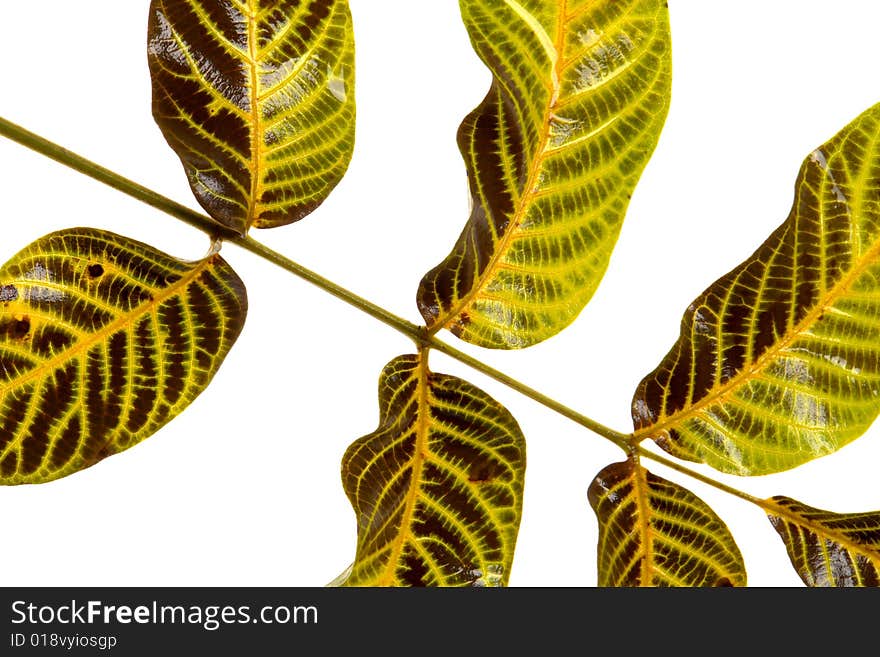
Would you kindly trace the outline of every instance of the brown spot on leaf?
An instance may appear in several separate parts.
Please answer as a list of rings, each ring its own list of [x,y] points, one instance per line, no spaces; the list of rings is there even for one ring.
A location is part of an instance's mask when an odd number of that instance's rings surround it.
[[[478,484],[489,483],[495,480],[498,474],[498,469],[496,464],[488,463],[483,464],[475,464],[471,469],[468,476],[469,482]]]
[[[19,319],[13,319],[7,326],[7,333],[14,339],[24,339],[29,334],[31,327],[30,318],[26,316]]]
[[[0,302],[10,302],[18,299],[18,292],[17,288],[13,285],[3,285],[0,289]]]

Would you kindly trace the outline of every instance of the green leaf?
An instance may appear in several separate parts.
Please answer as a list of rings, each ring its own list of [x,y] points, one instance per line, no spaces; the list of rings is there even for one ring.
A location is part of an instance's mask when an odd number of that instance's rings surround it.
[[[357,514],[358,537],[355,561],[345,585],[356,586],[504,586],[508,581],[521,514],[525,461],[525,442],[517,422],[503,406],[476,387],[455,377],[429,372],[426,354],[399,356],[384,368],[379,384],[380,422],[376,431],[355,441],[344,454],[342,472],[344,488]]]
[[[782,471],[835,451],[864,433],[880,411],[880,115],[879,104],[867,111],[805,159],[797,181],[794,206],[789,217],[749,259],[714,283],[691,304],[682,319],[680,339],[657,368],[642,381],[635,394],[632,410],[638,440],[650,437],[676,457],[703,462],[724,472],[750,476]]]
[[[475,50],[495,76],[489,92],[482,104],[464,120],[457,139],[468,170],[472,204],[470,219],[449,256],[422,279],[417,300],[431,332],[446,328],[468,342],[491,348],[523,348],[553,336],[572,322],[592,296],[606,269],[632,193],[655,147],[667,113],[670,95],[671,51],[668,11],[664,0],[626,0],[596,3],[582,0],[460,0],[462,15]]]
[[[182,262],[142,243],[99,230],[79,228],[52,233],[27,246],[0,269],[0,484],[41,483],[73,474],[148,437],[183,410],[207,386],[242,329],[247,309],[246,291],[240,279],[216,252],[197,262]]]
[[[777,496],[765,501],[769,519],[785,544],[792,564],[806,585],[818,587],[880,587],[880,512],[840,514],[816,509],[784,496]]]
[[[599,521],[598,561],[599,587],[663,586],[674,587],[746,586],[747,578],[743,558],[726,525],[708,505],[687,489],[650,473],[632,459],[605,467],[598,475],[589,488],[589,501]]]
[[[323,202],[344,175],[352,154],[354,139],[354,41],[347,0],[153,0],[150,9],[148,50],[153,89],[153,114],[168,142],[181,159],[193,191],[200,204],[217,222],[244,235],[251,226],[270,228],[301,220]]]

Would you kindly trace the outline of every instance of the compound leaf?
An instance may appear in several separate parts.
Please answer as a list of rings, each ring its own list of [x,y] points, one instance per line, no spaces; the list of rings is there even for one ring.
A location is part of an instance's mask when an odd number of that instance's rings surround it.
[[[380,423],[376,431],[355,441],[344,454],[342,470],[344,488],[357,514],[358,536],[355,562],[344,584],[351,586],[504,586],[508,581],[521,514],[525,461],[525,443],[519,426],[507,410],[484,392],[456,377],[429,372],[425,355],[398,356],[385,367],[379,381]]]
[[[649,436],[675,457],[704,462],[721,471],[742,475],[758,475],[782,471],[835,451],[864,433],[880,410],[880,161],[880,108],[877,104],[805,159],[797,181],[794,205],[789,217],[749,259],[713,284],[689,306],[682,321],[680,338],[658,368],[643,380],[635,393],[632,410],[638,440]]]
[[[432,333],[447,328],[464,340],[490,348],[522,348],[545,340],[569,325],[588,302],[607,268],[631,195],[655,147],[668,110],[671,74],[671,41],[666,1],[656,0],[460,0],[462,15],[475,49],[495,77],[483,103],[465,119],[459,130],[458,142],[468,170],[472,204],[470,219],[450,255],[422,279],[418,295],[419,307]]]
[[[216,252],[197,262],[179,261],[147,245],[104,231],[81,228],[55,232],[32,243],[0,268],[0,484],[42,483],[72,474],[147,438],[181,411],[207,386],[243,327],[248,299],[242,281]]]
[[[806,585],[817,587],[880,587],[880,512],[852,513],[842,514],[816,509],[784,496],[777,496],[765,501],[768,517],[784,542],[792,564]]]
[[[610,587],[663,586],[673,587],[746,586],[747,577],[743,558],[728,528],[708,505],[687,489],[648,472],[637,461],[627,460],[607,467],[598,474],[589,488],[589,501],[599,521],[598,564],[599,586]]]
[[[322,203],[345,173],[354,145],[354,42],[348,0],[153,0],[150,9],[148,51],[153,90],[153,114],[168,142],[181,159],[196,199],[217,222],[244,235],[251,226],[265,229],[298,221]]]

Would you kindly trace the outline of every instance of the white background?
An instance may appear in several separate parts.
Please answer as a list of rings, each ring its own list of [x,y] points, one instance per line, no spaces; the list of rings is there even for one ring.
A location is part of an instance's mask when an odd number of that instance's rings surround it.
[[[355,549],[355,518],[340,485],[340,458],[348,443],[376,428],[376,378],[387,360],[413,349],[407,338],[230,244],[223,253],[249,287],[250,310],[245,330],[208,390],[154,438],[80,473],[46,485],[0,488],[3,525],[1,585],[324,585],[349,564]],[[473,349],[448,335],[442,337],[560,401],[622,432],[630,429],[629,404],[634,388],[674,343],[683,309],[709,284],[749,255],[788,214],[798,165],[807,154],[880,98],[879,4],[868,1],[782,0],[670,0],[674,42],[674,96],[665,132],[636,192],[609,270],[597,294],[572,328],[527,351],[502,353]],[[467,218],[466,177],[454,140],[458,123],[484,96],[490,78],[471,50],[453,0],[351,0],[357,39],[357,148],[347,176],[326,203],[299,224],[254,234],[271,247],[396,313],[418,323],[415,295],[420,277],[447,254]],[[5,2],[0,50],[0,114],[196,209],[178,161],[152,121],[145,49],[147,2],[47,0],[41,3]],[[497,398],[515,414],[529,442],[525,505],[511,586],[595,586],[597,526],[585,494],[593,475],[623,454],[608,442],[437,353],[432,369],[465,377]],[[6,140],[0,140],[0,260],[5,261],[32,240],[57,229],[82,225],[106,228],[152,244],[182,258],[198,258],[207,248],[206,238],[192,228]],[[714,476],[759,497],[785,493],[813,506],[839,511],[879,510],[880,425],[840,452],[787,473],[752,479]],[[650,463],[649,468],[690,488],[714,507],[741,545],[753,586],[799,586],[780,541],[759,508]]]

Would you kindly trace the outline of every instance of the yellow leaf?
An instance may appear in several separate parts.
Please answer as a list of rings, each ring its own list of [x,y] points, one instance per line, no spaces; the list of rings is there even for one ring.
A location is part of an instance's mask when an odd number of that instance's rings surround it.
[[[53,233],[32,243],[0,268],[0,484],[42,483],[72,474],[145,439],[178,414],[208,385],[242,329],[248,305],[244,284],[217,253],[197,262],[182,262],[144,244],[104,231],[80,228]]]
[[[771,522],[784,542],[792,564],[806,585],[818,587],[880,587],[880,512],[853,513],[841,514],[813,508],[787,497],[777,496],[765,501],[765,507]]]
[[[522,348],[545,340],[569,325],[589,301],[604,274],[636,184],[655,147],[668,110],[671,75],[671,49],[668,10],[663,0],[460,0],[461,11],[474,47],[495,78],[484,102],[465,119],[459,130],[458,142],[468,170],[472,204],[470,219],[449,256],[422,279],[417,301],[431,333],[446,328],[468,342],[494,348]]]
[[[742,556],[725,523],[698,497],[686,489],[650,473],[632,459],[607,466],[594,480],[589,491],[589,501],[597,516],[599,524],[598,561],[599,586],[610,587],[658,586],[677,587],[746,586],[747,578]]]
[[[344,583],[350,586],[502,586],[508,581],[521,514],[525,459],[525,441],[515,420],[503,406],[469,383],[455,377],[429,372],[425,354],[397,357],[384,368],[379,384],[380,424],[376,431],[354,442],[344,455],[342,472],[344,488],[357,514],[358,538],[355,562]]]
[[[641,382],[634,397],[632,411],[638,440],[650,437],[676,457],[703,462],[721,471],[741,475],[759,475],[782,471],[833,452],[862,435],[880,412],[880,242],[880,108],[877,104],[805,159],[796,184],[795,202],[789,217],[750,258],[713,284],[690,305],[682,321],[680,338],[659,366]]]
[[[345,173],[354,145],[354,43],[348,0],[240,0],[153,0],[150,10],[148,52],[153,88],[153,114],[168,142],[181,159],[196,199],[217,222],[244,235],[251,226],[269,228],[300,220],[322,203]]]

